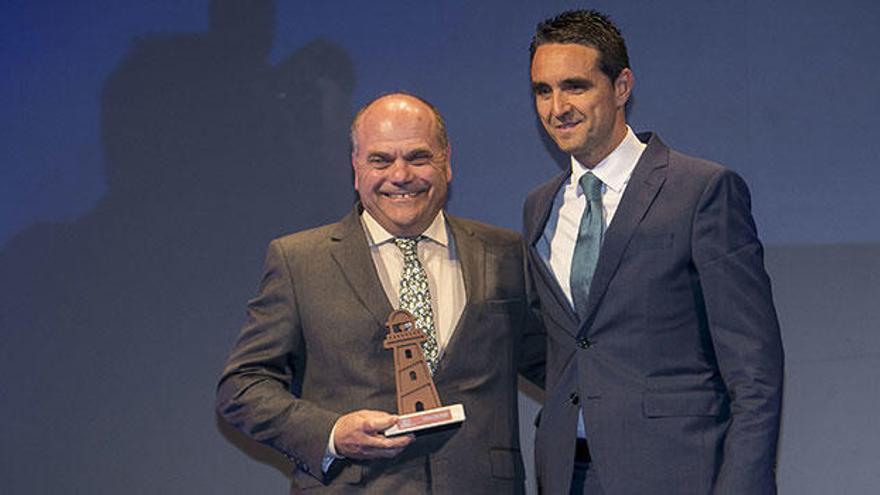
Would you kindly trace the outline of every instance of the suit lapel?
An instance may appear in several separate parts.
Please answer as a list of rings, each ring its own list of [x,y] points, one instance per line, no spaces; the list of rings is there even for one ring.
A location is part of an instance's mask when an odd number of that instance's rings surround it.
[[[665,181],[669,150],[655,135],[650,134],[647,147],[635,168],[613,219],[606,232],[588,297],[584,321],[581,326],[581,332],[588,328],[611,280],[619,265],[623,254],[639,223],[644,216]]]
[[[477,321],[486,296],[485,278],[486,252],[485,244],[476,236],[474,232],[452,215],[446,214],[456,253],[460,263],[465,290],[466,302],[455,328],[439,363],[435,376],[439,375],[448,365],[449,360],[456,355],[456,349],[463,345],[459,342],[470,338],[468,331],[473,332],[471,321]]]
[[[381,327],[384,327],[388,316],[393,310],[381,284],[367,243],[366,238],[359,216],[360,206],[356,206],[349,215],[337,224],[337,228],[331,233],[331,242],[330,253],[340,269],[346,281],[362,303],[373,316]]]
[[[570,176],[570,169],[558,175],[548,182],[539,187],[534,194],[534,201],[536,207],[530,216],[525,219],[526,242],[530,246],[534,246],[542,236],[546,224],[550,215],[555,197],[562,185]]]
[[[526,223],[525,228],[530,260],[544,285],[550,290],[557,305],[559,311],[545,311],[546,315],[553,319],[563,328],[574,336],[577,330],[579,320],[563,291],[558,281],[538,250],[537,245],[542,236],[553,207],[556,195],[563,184],[570,176],[570,169],[542,186],[536,191],[534,199],[536,206],[531,216],[525,219]],[[560,313],[565,315],[564,319],[559,317]]]

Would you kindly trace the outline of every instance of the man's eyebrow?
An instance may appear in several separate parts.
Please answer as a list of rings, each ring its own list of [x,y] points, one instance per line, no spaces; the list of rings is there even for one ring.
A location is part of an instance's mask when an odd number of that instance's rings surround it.
[[[589,87],[593,85],[592,81],[588,79],[584,78],[576,77],[572,77],[574,78],[569,78],[565,79],[561,82],[561,86],[566,87],[574,86],[578,86]]]
[[[375,150],[373,151],[369,151],[367,155],[367,158],[377,158],[388,159],[392,158],[392,154],[382,151]]]
[[[535,93],[542,92],[550,89],[550,85],[544,82],[543,82],[537,81],[539,82],[532,82],[531,86],[530,90],[531,88],[532,93]]]
[[[407,153],[404,157],[407,160],[411,160],[417,158],[424,158],[428,157],[429,158],[434,156],[434,153],[428,148],[417,148]]]

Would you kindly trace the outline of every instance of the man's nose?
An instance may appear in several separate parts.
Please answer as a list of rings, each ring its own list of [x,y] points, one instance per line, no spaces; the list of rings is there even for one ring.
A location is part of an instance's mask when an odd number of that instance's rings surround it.
[[[553,116],[557,117],[561,117],[568,112],[569,108],[568,98],[560,91],[555,91],[552,96],[552,108]]]
[[[393,162],[389,168],[389,176],[390,180],[396,183],[405,183],[410,181],[412,177],[412,171],[410,166],[406,161],[401,158],[399,158]]]

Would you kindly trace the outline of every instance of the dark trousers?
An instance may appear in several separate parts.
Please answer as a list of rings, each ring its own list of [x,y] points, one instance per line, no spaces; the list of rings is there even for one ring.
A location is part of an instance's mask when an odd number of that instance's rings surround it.
[[[600,495],[604,494],[596,472],[592,465],[590,456],[586,441],[579,438],[577,441],[574,463],[574,467],[571,484],[570,495]]]
[[[604,492],[600,483],[595,469],[591,469],[590,463],[576,463],[574,465],[570,495],[602,495]]]

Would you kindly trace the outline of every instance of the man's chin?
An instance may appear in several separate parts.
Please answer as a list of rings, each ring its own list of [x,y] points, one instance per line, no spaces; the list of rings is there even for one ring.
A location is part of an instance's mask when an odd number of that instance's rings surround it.
[[[423,223],[418,216],[407,215],[407,216],[390,215],[385,217],[383,226],[388,232],[396,237],[408,237],[420,235],[428,225],[422,225]]]
[[[573,139],[569,138],[565,139],[561,139],[554,137],[554,140],[558,147],[561,151],[567,154],[576,154],[578,150],[582,149],[581,143],[578,142]]]

